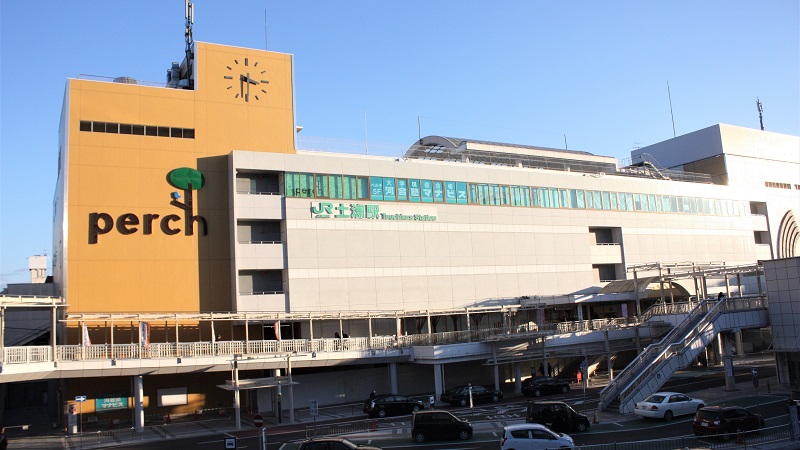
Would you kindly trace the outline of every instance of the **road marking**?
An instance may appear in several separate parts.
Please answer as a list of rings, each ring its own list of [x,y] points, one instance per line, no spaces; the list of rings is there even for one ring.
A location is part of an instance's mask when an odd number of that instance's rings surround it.
[[[620,427],[624,427],[624,425],[617,422],[611,422],[614,424]]]

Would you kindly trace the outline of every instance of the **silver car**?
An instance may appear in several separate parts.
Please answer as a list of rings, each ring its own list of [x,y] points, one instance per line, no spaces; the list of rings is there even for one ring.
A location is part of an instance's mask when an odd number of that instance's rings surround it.
[[[675,392],[658,392],[651,395],[643,401],[637,403],[634,412],[636,415],[647,418],[662,419],[669,422],[674,416],[689,415],[693,415],[706,404],[703,400],[689,397],[684,394]]]
[[[575,449],[575,445],[573,440],[569,435],[553,431],[543,425],[534,423],[520,424],[505,426],[501,444],[501,450],[538,450],[561,449]]]

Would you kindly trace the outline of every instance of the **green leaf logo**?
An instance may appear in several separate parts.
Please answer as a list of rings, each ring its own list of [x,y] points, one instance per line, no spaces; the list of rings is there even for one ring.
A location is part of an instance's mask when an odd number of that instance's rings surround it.
[[[184,167],[170,171],[167,177],[170,184],[176,188],[187,189],[191,183],[193,190],[201,189],[204,185],[204,177],[202,173],[195,169]]]

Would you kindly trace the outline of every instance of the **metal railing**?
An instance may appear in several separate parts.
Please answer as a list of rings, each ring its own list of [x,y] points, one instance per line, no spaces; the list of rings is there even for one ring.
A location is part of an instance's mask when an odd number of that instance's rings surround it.
[[[689,344],[700,335],[706,331],[706,325],[712,323],[721,313],[766,308],[766,297],[755,297],[718,300],[706,300],[697,304],[686,319],[676,326],[660,342],[650,345],[635,359],[612,381],[601,391],[600,409],[604,410],[615,398],[625,399],[663,365],[668,360],[678,355],[682,355],[690,348]]]
[[[786,442],[788,445],[792,438],[789,424],[771,427],[755,431],[708,436],[695,436],[691,435],[669,438],[663,438],[656,440],[623,442],[589,445],[582,445],[580,450],[638,450],[642,449],[655,450],[698,449],[735,449],[748,448],[748,446],[778,442]]]

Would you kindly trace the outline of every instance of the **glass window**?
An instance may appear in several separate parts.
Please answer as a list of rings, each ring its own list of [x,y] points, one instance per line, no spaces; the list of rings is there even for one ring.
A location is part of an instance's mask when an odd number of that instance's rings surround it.
[[[357,199],[357,177],[352,175],[342,175],[342,192],[343,190],[342,199]]]
[[[694,198],[690,198],[690,210],[692,214],[697,214],[698,212],[698,200],[700,199]]]
[[[409,187],[409,202],[421,202],[421,184],[419,179],[408,179]]]
[[[592,195],[592,191],[586,191],[585,202],[586,200],[586,209],[594,209],[594,196]]]
[[[368,199],[370,190],[369,187],[369,177],[358,177],[357,195],[357,199]]]
[[[532,206],[537,207],[541,207],[540,190],[539,188],[533,187],[531,190]]]
[[[641,197],[640,194],[633,194],[634,207],[636,211],[641,211],[642,209]]]
[[[609,192],[602,192],[602,206],[603,210],[607,210],[611,209],[611,203],[610,196]]]
[[[613,210],[618,210],[619,208],[618,201],[618,197],[617,193],[613,192],[611,192],[609,197],[610,203],[610,209]]]
[[[408,181],[405,179],[397,179],[397,200],[402,201],[408,201]]]
[[[626,207],[627,211],[634,211],[635,209],[634,201],[632,193],[625,193],[626,203]]]
[[[539,188],[539,198],[541,206],[545,208],[549,208],[550,206],[549,188]]]
[[[329,175],[330,185],[330,198],[335,199],[344,199],[343,192],[343,183],[341,175]]]
[[[396,180],[392,177],[383,177],[383,196],[384,201],[396,201]]]
[[[463,182],[457,182],[456,185],[457,204],[467,204],[468,202],[467,183]]]
[[[561,206],[557,188],[550,188],[550,198],[551,202],[550,204],[552,208],[560,208]]]
[[[503,205],[510,205],[510,199],[509,186],[503,185],[501,186],[500,187],[500,204]]]
[[[445,199],[446,203],[457,203],[456,190],[456,183],[452,181],[444,181],[445,191]]]
[[[619,193],[617,194],[619,210],[623,211],[627,209],[626,197],[625,193]]]
[[[383,200],[383,177],[369,177],[370,187],[370,194],[369,196],[371,200]]]
[[[564,208],[572,208],[571,197],[570,199],[569,191],[565,189],[559,189],[559,194],[561,201],[561,207]]]
[[[521,205],[527,207],[531,206],[530,197],[530,188],[526,186],[522,186],[524,187],[521,187]]]
[[[584,191],[582,190],[576,190],[576,198],[575,207],[579,209],[584,209],[586,208],[585,195]]]
[[[652,194],[647,195],[648,206],[648,210],[651,212],[656,212],[656,196]]]
[[[489,185],[489,204],[494,205],[499,205],[500,203],[500,196],[499,187],[500,186],[492,184],[494,185]]]
[[[520,206],[520,187],[518,186],[511,186],[510,189],[511,201],[511,205],[514,206]]]
[[[318,174],[316,177],[316,198],[329,198],[329,176],[327,175]]]
[[[473,184],[468,184],[469,190],[469,202],[473,204],[477,204],[479,203],[478,198],[478,189],[477,185]]]
[[[594,205],[594,209],[602,209],[602,199],[601,192],[599,191],[592,191],[593,201]]]
[[[663,206],[664,204],[662,196],[658,195],[656,195],[655,197],[654,195],[654,199],[656,210],[654,211],[659,212],[663,212]]]
[[[421,180],[421,199],[423,203],[433,203],[433,180]]]
[[[285,196],[290,197],[310,198],[314,197],[314,178],[313,174],[307,173],[287,173],[285,177]]]
[[[438,203],[444,202],[444,192],[443,183],[440,181],[433,181],[433,197],[435,202]]]

